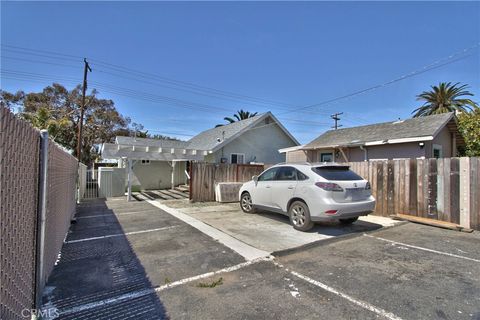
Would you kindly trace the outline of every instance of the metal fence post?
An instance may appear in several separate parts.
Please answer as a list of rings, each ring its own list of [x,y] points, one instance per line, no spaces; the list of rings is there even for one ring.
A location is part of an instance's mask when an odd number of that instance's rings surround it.
[[[45,228],[47,208],[47,198],[48,182],[47,178],[48,174],[48,153],[49,139],[47,130],[41,130],[40,164],[39,177],[39,190],[37,218],[37,244],[36,267],[36,292],[35,296],[36,304],[36,308],[40,310],[42,294],[44,286],[44,262],[45,240]]]

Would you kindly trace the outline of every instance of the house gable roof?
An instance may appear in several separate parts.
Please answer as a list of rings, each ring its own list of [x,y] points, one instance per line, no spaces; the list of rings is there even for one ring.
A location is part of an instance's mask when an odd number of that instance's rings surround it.
[[[282,124],[275,118],[271,112],[267,112],[250,118],[222,126],[206,130],[193,137],[188,141],[166,140],[143,138],[139,138],[119,136],[116,137],[115,143],[119,145],[126,145],[145,146],[169,148],[179,148],[211,151],[213,152],[226,145],[245,132],[254,127],[261,124],[264,120],[268,118],[272,120],[268,125],[275,124],[298,146],[298,142]]]
[[[400,121],[388,122],[363,126],[334,130],[330,130],[321,135],[309,143],[305,145],[304,149],[313,149],[342,146],[350,146],[370,144],[370,145],[386,143],[397,143],[421,140],[431,140],[451,121],[455,122],[454,117],[454,112],[429,116],[413,118]]]
[[[222,126],[206,130],[200,133],[189,140],[189,147],[193,149],[206,150],[215,151],[226,145],[245,132],[259,124],[264,120],[268,118],[272,119],[273,123],[277,124],[280,128],[294,143],[298,145],[298,142],[279,121],[275,118],[271,112],[265,112],[267,113],[260,114],[250,118]]]

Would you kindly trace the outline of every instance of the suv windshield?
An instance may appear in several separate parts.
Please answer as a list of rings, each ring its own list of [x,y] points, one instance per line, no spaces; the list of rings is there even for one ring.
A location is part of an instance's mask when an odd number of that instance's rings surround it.
[[[349,180],[365,180],[354,172],[350,170],[348,166],[323,166],[321,167],[313,167],[312,169],[315,173],[328,180],[340,181]]]

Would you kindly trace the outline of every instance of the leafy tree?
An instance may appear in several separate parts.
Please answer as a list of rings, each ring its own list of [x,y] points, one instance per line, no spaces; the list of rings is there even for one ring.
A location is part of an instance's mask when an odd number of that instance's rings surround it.
[[[21,90],[14,95],[5,91],[0,91],[2,105],[9,107],[16,106],[22,106],[19,115],[36,127],[49,130],[54,141],[71,150],[76,157],[77,135],[77,130],[80,117],[81,93],[81,86],[79,85],[72,90],[68,90],[60,84],[55,83],[45,88],[40,92],[24,94]],[[89,164],[98,157],[98,149],[94,146],[104,142],[113,142],[115,135],[130,134],[129,124],[130,119],[121,115],[116,109],[112,100],[97,98],[97,91],[93,90],[86,98],[83,132],[82,153],[82,162]]]
[[[476,107],[471,113],[464,113],[460,114],[458,118],[459,130],[463,136],[466,143],[464,155],[472,157],[480,157],[480,108]]]
[[[225,117],[224,120],[228,122],[228,124],[243,120],[256,116],[259,113],[257,112],[252,113],[248,111],[244,111],[242,108],[241,110],[237,111],[237,113],[233,115],[233,119],[232,117]],[[215,127],[223,126],[223,124],[220,124]]]
[[[14,109],[16,107],[20,107],[25,95],[23,91],[17,91],[17,92],[13,94],[5,91],[4,90],[0,90],[0,104],[5,107],[10,109]]]
[[[432,86],[432,91],[425,91],[416,96],[418,101],[424,101],[424,104],[413,111],[415,117],[426,116],[436,114],[452,112],[456,111],[465,113],[478,106],[473,100],[466,98],[461,98],[465,96],[473,96],[473,94],[466,90],[467,85],[460,85],[460,83],[454,83],[456,84],[442,82],[437,86]]]
[[[58,136],[63,130],[67,129],[70,124],[69,120],[67,118],[55,119],[52,116],[51,112],[48,108],[44,107],[40,107],[35,113],[23,113],[22,117],[31,123],[35,127],[41,129],[47,129],[51,137],[56,140]]]

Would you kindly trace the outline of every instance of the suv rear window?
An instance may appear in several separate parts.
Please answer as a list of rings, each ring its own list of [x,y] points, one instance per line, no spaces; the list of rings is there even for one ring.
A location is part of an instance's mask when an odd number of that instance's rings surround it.
[[[321,167],[313,167],[312,169],[315,173],[328,180],[338,181],[353,180],[365,180],[354,172],[350,170],[348,166],[323,166]]]

